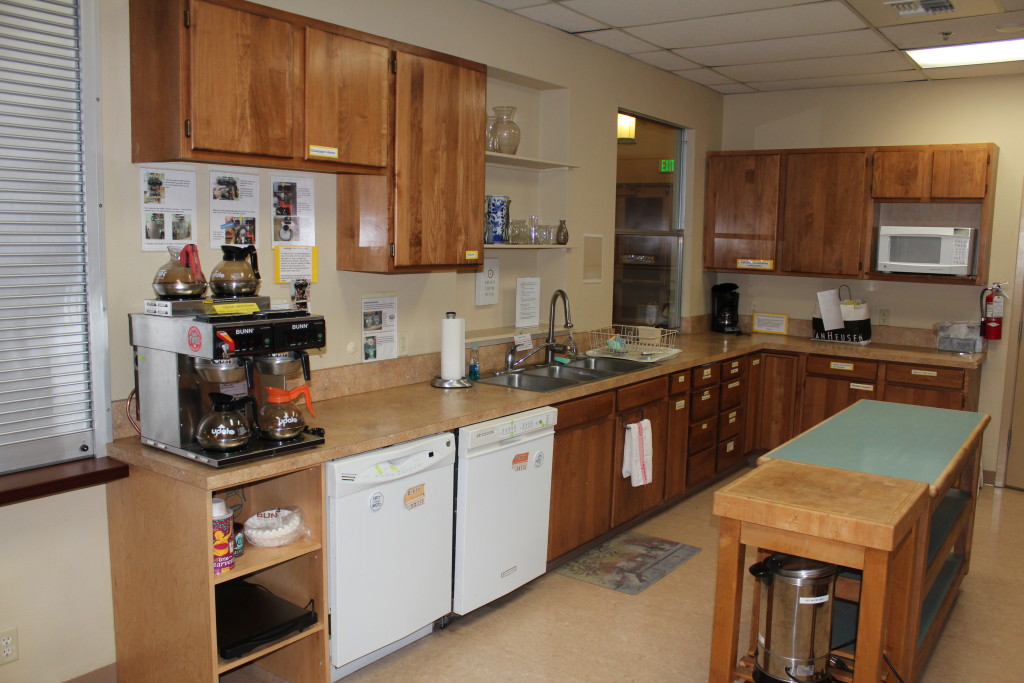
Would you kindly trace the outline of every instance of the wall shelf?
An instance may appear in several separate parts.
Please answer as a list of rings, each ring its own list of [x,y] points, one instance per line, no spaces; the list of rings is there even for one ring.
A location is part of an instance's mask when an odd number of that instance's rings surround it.
[[[486,163],[490,166],[532,170],[565,169],[576,168],[576,166],[562,162],[522,156],[511,155],[488,151],[486,154]]]
[[[527,244],[489,244],[484,247],[485,251],[494,250],[567,250],[570,246],[566,245],[549,245]]]

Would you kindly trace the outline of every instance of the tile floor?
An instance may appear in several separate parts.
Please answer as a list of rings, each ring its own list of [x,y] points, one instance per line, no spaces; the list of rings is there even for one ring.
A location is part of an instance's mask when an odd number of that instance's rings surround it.
[[[700,547],[702,552],[639,595],[631,596],[551,573],[539,578],[513,594],[452,622],[449,626],[349,676],[345,683],[368,683],[402,681],[577,681],[694,682],[707,680],[717,542],[717,519],[711,515],[712,491],[705,491],[640,525],[638,531]],[[974,539],[972,567],[921,681],[956,681],[961,683],[1020,680],[1020,674],[1011,673],[1021,660],[1018,649],[1024,642],[1024,570],[1024,492],[985,487],[979,499]]]

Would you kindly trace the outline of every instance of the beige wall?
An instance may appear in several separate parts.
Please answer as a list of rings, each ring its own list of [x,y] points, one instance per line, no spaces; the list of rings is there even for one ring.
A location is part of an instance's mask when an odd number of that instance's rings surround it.
[[[1024,133],[1020,125],[1024,102],[1024,76],[1009,76],[1003,77],[728,96],[725,103],[723,150],[993,142],[1000,148],[996,183],[990,275],[991,282],[1014,282],[1024,173]],[[938,321],[979,320],[978,300],[980,289],[975,287],[851,281],[853,294],[867,299],[874,310],[890,309],[892,326],[929,328]],[[993,416],[983,450],[983,469],[994,471],[1003,454],[1008,420],[1002,420],[1004,383],[1013,373],[1015,341],[1009,341],[1019,319],[1021,283],[1013,284],[1012,314],[1004,327],[1004,340],[990,343],[983,374],[980,410]],[[755,299],[760,311],[785,313],[802,320],[810,317],[816,291],[835,287],[843,280],[722,274],[717,280],[737,282],[741,289],[741,305],[746,313]]]
[[[452,54],[569,88],[569,124],[565,133],[568,161],[580,167],[568,173],[567,222],[573,234],[604,234],[605,281],[599,285],[581,285],[581,252],[573,248],[566,253],[564,283],[573,301],[574,319],[581,330],[610,323],[616,144],[615,113],[622,107],[693,130],[687,193],[691,199],[702,195],[702,160],[707,149],[720,146],[722,96],[582,40],[533,23],[474,0],[278,0],[266,4]],[[20,626],[21,660],[0,669],[0,681],[61,682],[114,661],[104,489],[98,488],[0,509],[0,527],[9,530],[0,560],[0,575],[17,589],[3,591],[0,621]],[[149,282],[167,255],[140,251],[138,167],[130,163],[128,0],[99,0],[102,62],[103,170],[112,398],[125,399],[133,385],[126,315],[141,309],[142,299],[152,296]],[[317,238],[320,249],[320,281],[312,288],[313,307],[327,317],[329,346],[325,355],[314,359],[314,369],[358,362],[345,346],[358,338],[359,302],[362,293],[392,292],[398,295],[402,328],[410,333],[410,354],[426,353],[439,349],[439,319],[466,299],[466,275],[444,274],[380,276],[340,273],[334,269],[335,190],[332,176],[315,173]],[[207,236],[208,206],[201,197],[197,217],[200,237]],[[219,258],[201,239],[201,255],[207,274]],[[289,293],[283,285],[265,284],[262,293],[281,300]],[[458,310],[470,326],[486,313],[464,305]],[[117,558],[119,562],[146,562],[146,539],[139,539],[139,557]],[[700,202],[688,201],[690,224],[700,225]],[[198,186],[203,188],[209,167],[196,165]],[[271,253],[268,245],[259,254],[269,274]],[[261,170],[263,196],[269,191],[269,171]],[[703,306],[699,295],[691,305]]]

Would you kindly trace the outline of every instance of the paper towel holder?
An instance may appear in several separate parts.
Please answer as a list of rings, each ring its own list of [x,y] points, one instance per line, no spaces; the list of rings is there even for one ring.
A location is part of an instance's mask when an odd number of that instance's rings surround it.
[[[437,388],[453,389],[458,388],[471,388],[472,382],[465,377],[450,379],[446,379],[439,375],[434,377],[430,385]],[[446,318],[453,319],[457,316],[454,312],[446,312]],[[441,353],[444,354],[443,348]]]

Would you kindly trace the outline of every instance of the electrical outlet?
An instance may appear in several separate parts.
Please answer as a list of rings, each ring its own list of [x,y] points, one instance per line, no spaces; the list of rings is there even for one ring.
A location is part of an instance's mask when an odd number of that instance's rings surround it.
[[[17,627],[8,627],[0,631],[0,666],[16,661],[19,657],[19,649],[17,631]]]
[[[890,313],[889,309],[879,309],[878,324],[881,326],[885,326],[890,325]]]
[[[398,356],[408,356],[408,340],[407,333],[403,332],[399,332],[399,341]]]

